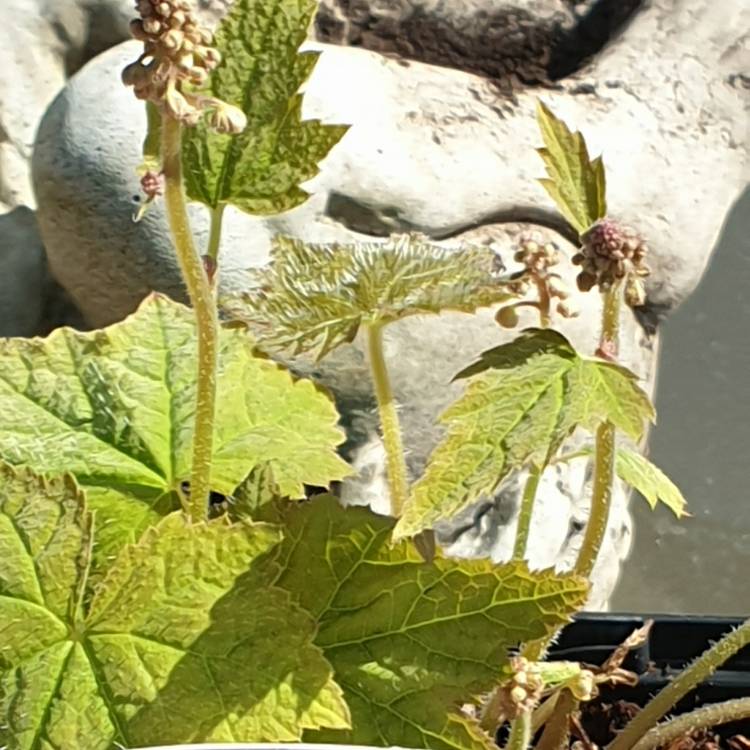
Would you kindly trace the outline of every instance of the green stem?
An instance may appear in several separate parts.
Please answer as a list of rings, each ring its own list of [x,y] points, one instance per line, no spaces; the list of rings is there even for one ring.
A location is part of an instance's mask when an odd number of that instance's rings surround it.
[[[226,204],[221,203],[210,211],[210,232],[206,255],[215,262],[219,262],[218,261],[223,223],[224,212]]]
[[[196,317],[198,349],[197,397],[190,492],[189,514],[195,522],[205,520],[209,499],[215,410],[218,339],[218,323],[216,307],[210,285],[200,258],[195,248],[188,218],[182,175],[181,152],[181,123],[167,116],[162,117],[162,153],[165,184],[165,204],[177,257]]]
[[[643,710],[636,715],[609,746],[606,750],[631,750],[661,718],[669,712],[681,699],[712,674],[725,662],[741,649],[750,644],[750,618],[737,629],[726,635],[677,676],[650,701]]]
[[[531,713],[528,711],[524,711],[512,722],[511,729],[508,741],[504,750],[527,750],[529,744],[531,739]]]
[[[528,477],[524,489],[521,505],[519,512],[518,523],[513,553],[513,560],[523,560],[525,557],[535,500],[543,469],[533,463],[530,467]]]
[[[603,422],[597,429],[595,441],[594,466],[594,476],[590,515],[581,549],[574,568],[574,573],[589,578],[593,569],[608,526],[615,473],[616,437],[614,426],[608,422]],[[604,296],[600,350],[614,358],[617,354],[618,344],[620,300],[622,292],[621,286],[617,283]]]
[[[387,473],[391,502],[391,515],[396,518],[400,517],[408,497],[408,485],[406,464],[396,403],[393,394],[384,358],[383,347],[382,327],[378,325],[368,326],[368,342],[370,366],[378,408],[384,446],[386,454]]]
[[[709,728],[726,723],[750,718],[750,697],[728,700],[727,701],[702,707],[651,729],[634,747],[633,750],[656,750],[656,748],[669,745],[675,740],[698,729]]]
[[[597,428],[595,444],[595,461],[593,489],[590,514],[581,548],[574,569],[575,574],[588,578],[593,570],[608,524],[611,505],[614,477],[616,439],[614,426],[606,421]]]

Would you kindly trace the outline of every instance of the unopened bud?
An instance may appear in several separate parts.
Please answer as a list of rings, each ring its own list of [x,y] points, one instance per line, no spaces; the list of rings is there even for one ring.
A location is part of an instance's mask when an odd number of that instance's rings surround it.
[[[217,102],[217,105],[210,115],[209,120],[209,126],[218,133],[225,134],[239,134],[247,127],[247,119],[244,113],[237,107],[221,102]]]
[[[142,25],[144,31],[147,35],[152,36],[158,35],[162,29],[162,23],[158,18],[154,17],[149,17],[143,20]]]
[[[511,305],[509,306],[501,307],[497,312],[495,316],[495,320],[501,327],[508,328],[513,328],[518,325],[519,317],[515,306]]]
[[[576,279],[577,285],[580,291],[587,292],[591,290],[597,283],[597,277],[593,274],[584,271],[584,272],[579,273]]]
[[[179,29],[171,29],[162,37],[161,42],[164,48],[172,52],[176,51],[184,46],[185,36]]]
[[[646,301],[646,294],[644,285],[640,278],[630,276],[627,281],[624,294],[626,303],[631,307],[640,307],[644,305]]]
[[[172,117],[178,120],[190,123],[196,121],[196,116],[200,114],[174,86],[168,86],[166,93],[165,100],[166,107]]]

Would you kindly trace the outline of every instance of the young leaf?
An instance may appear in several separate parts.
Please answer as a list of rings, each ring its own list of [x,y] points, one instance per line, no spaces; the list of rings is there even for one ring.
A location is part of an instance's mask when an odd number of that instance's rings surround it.
[[[539,179],[562,213],[579,233],[586,231],[592,224],[606,215],[606,188],[604,166],[600,156],[591,161],[583,135],[579,132],[572,132],[563,121],[557,118],[542,102],[538,102],[537,115],[545,146],[537,150],[545,164],[549,178]]]
[[[91,506],[97,511],[99,538],[96,553],[97,564],[127,541],[133,542],[162,515],[179,507],[178,488],[189,478],[195,403],[195,329],[192,312],[161,296],[151,296],[130,318],[107,329],[85,333],[60,328],[45,340],[10,339],[0,342],[0,411],[3,415],[3,428],[0,432],[0,459],[48,474],[72,473],[87,492]],[[267,359],[257,356],[245,331],[221,331],[212,490],[227,496],[255,467],[270,466],[279,495],[304,498],[304,483],[322,487],[349,474],[349,469],[335,452],[344,437],[336,425],[338,416],[330,399],[308,381],[294,381],[288,372]]]
[[[562,335],[552,330],[529,329],[513,342],[485,352],[478,361],[457,376],[473,378],[464,395],[441,416],[448,433],[433,451],[424,474],[414,485],[407,505],[395,531],[396,538],[411,536],[443,519],[451,517],[483,496],[490,495],[510,472],[530,462],[543,465],[578,426],[593,431],[602,422],[609,421],[635,440],[640,439],[647,423],[654,415],[649,399],[637,384],[636,377],[623,368],[600,360],[581,358]]]
[[[304,728],[349,726],[349,714],[327,662],[312,641],[315,625],[307,613],[291,603],[288,594],[272,586],[266,566],[255,565],[280,541],[279,530],[264,524],[229,524],[223,521],[192,525],[179,512],[166,517],[135,546],[125,547],[92,598],[85,590],[93,540],[91,521],[80,492],[71,477],[49,480],[0,464],[0,543],[4,556],[0,592],[0,745],[11,750],[83,749],[92,750],[195,741],[262,741],[297,740]]]
[[[667,506],[678,519],[690,515],[686,510],[687,502],[679,488],[656,466],[646,457],[635,451],[625,448],[618,448],[616,455],[615,470],[619,478],[642,495],[654,510],[659,502]],[[561,457],[555,461],[565,461],[577,458],[590,456],[593,452],[589,447],[568,456]]]
[[[390,543],[394,521],[361,508],[342,509],[333,497],[318,497],[307,506],[290,507],[287,513],[284,541],[277,561],[283,571],[276,584],[290,591],[320,624],[316,641],[334,668],[336,682],[342,686],[352,713],[352,730],[306,734],[306,739],[362,745],[489,750],[495,743],[459,711],[459,704],[491,689],[498,681],[509,647],[550,634],[566,622],[584,603],[588,586],[583,579],[550,571],[530,572],[522,562],[499,566],[483,560],[457,561],[438,558],[426,564],[410,543]]]
[[[421,236],[400,236],[379,244],[333,245],[309,245],[290,237],[277,237],[274,241],[271,264],[255,274],[256,292],[241,300],[228,300],[224,303],[230,314],[246,319],[259,333],[264,343],[277,348],[292,347],[296,353],[317,349],[317,357],[321,358],[337,347],[353,340],[361,324],[374,325],[388,323],[408,316],[452,310],[468,312],[508,299],[507,290],[497,276],[497,255],[488,248],[450,249],[431,244]]]
[[[687,504],[685,499],[677,486],[656,466],[644,456],[634,451],[622,448],[617,451],[615,468],[619,477],[643,496],[653,510],[659,501],[665,505],[679,518],[689,515],[685,509]]]
[[[223,61],[211,76],[207,93],[243,110],[249,120],[245,132],[235,136],[215,134],[203,123],[185,130],[183,141],[183,160],[188,198],[214,208],[227,202],[252,214],[272,214],[288,210],[304,202],[309,196],[299,185],[318,174],[318,164],[346,132],[347,126],[321,124],[318,120],[301,120],[302,96],[298,92],[311,73],[319,52],[297,52],[306,35],[317,6],[315,0],[236,0],[216,32],[215,43]]]

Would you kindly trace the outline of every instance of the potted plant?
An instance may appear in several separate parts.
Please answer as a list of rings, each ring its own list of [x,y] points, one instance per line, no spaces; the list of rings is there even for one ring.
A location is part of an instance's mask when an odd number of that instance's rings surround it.
[[[149,203],[163,197],[192,309],[153,294],[124,322],[86,334],[61,328],[43,340],[8,340],[0,343],[0,551],[0,744],[10,750],[106,750],[117,747],[287,747],[293,744],[491,749],[498,726],[509,723],[508,749],[565,747],[580,707],[608,685],[634,680],[623,659],[648,638],[641,628],[596,669],[583,656],[546,658],[558,633],[585,604],[589,578],[603,539],[615,473],[653,500],[683,514],[684,498],[665,476],[617,437],[640,441],[654,410],[635,377],[617,363],[619,306],[642,304],[646,246],[636,234],[607,217],[603,162],[589,158],[583,139],[540,104],[547,188],[580,240],[578,288],[605,296],[600,343],[593,357],[583,356],[552,326],[555,315],[573,314],[554,266],[564,261],[554,246],[527,237],[516,255],[523,270],[509,276],[490,248],[449,250],[412,235],[376,245],[309,246],[299,239],[278,237],[270,266],[256,272],[252,293],[224,305],[221,325],[215,297],[223,208],[230,203],[252,212],[284,210],[306,198],[299,187],[346,129],[301,119],[299,87],[314,66],[315,54],[296,54],[315,9],[313,3],[278,8],[237,0],[213,39],[195,20],[185,0],[139,0],[132,33],[145,44],[143,55],[123,71],[123,79],[147,105],[150,125],[140,174]],[[539,325],[466,365],[466,392],[443,416],[446,432],[421,478],[409,484],[382,331],[405,317],[496,305],[499,324],[513,327],[520,304],[538,310]],[[296,378],[269,355],[291,350],[321,356],[364,335],[387,458],[389,517],[342,506],[330,492],[308,497],[307,487],[329,487],[351,473],[336,451],[343,440],[332,399],[309,380]],[[530,570],[523,559],[539,480],[550,463],[589,457],[594,463],[592,511],[581,553],[572,573]],[[437,546],[432,529],[522,468],[529,473],[512,561],[448,560]],[[691,689],[750,641],[750,622],[744,622],[668,684],[611,743],[612,750],[653,748],[685,729],[677,723],[654,727]],[[210,244],[203,256],[195,249],[186,211],[186,199],[205,203],[213,216]],[[689,716],[693,726],[750,715],[746,696]],[[566,453],[566,441],[576,429],[594,434],[593,448]],[[281,148],[295,152],[283,175],[274,173],[273,154]]]

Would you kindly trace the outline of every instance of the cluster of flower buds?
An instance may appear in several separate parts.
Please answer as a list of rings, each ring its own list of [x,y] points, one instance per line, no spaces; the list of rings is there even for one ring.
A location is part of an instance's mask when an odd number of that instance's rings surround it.
[[[649,275],[650,270],[645,261],[648,249],[642,238],[632,229],[622,225],[608,217],[597,222],[586,232],[582,235],[582,248],[573,258],[573,263],[583,268],[576,278],[580,291],[587,291],[597,285],[601,291],[607,291],[615,284],[624,281],[626,302],[633,307],[644,305],[646,299],[643,278]]]
[[[502,715],[506,720],[513,720],[523,713],[532,711],[536,706],[542,697],[545,685],[539,665],[529,661],[521,656],[515,656],[510,659],[509,667],[513,675],[499,687],[497,695]]]
[[[200,26],[187,0],[136,0],[136,10],[141,17],[132,21],[130,27],[133,37],[144,43],[144,51],[140,57],[123,70],[122,79],[125,84],[134,88],[135,95],[140,99],[152,102],[175,119],[187,125],[195,125],[203,115],[207,113],[209,127],[221,133],[240,133],[246,126],[246,117],[240,109],[213,97],[193,93],[185,87],[199,87],[205,84],[211,71],[219,64],[221,58],[217,50],[211,46],[214,37],[210,31]]]
[[[504,327],[511,328],[518,324],[517,308],[522,305],[549,308],[556,301],[556,311],[565,318],[575,317],[578,312],[569,299],[572,291],[564,282],[560,275],[550,269],[562,261],[563,255],[553,242],[545,242],[537,232],[521,236],[519,246],[513,258],[525,267],[513,275],[508,285],[510,291],[520,297],[524,297],[531,291],[535,291],[538,296],[538,301],[518,302],[501,308],[496,317],[498,323]],[[545,309],[543,314],[548,315],[551,310]]]

